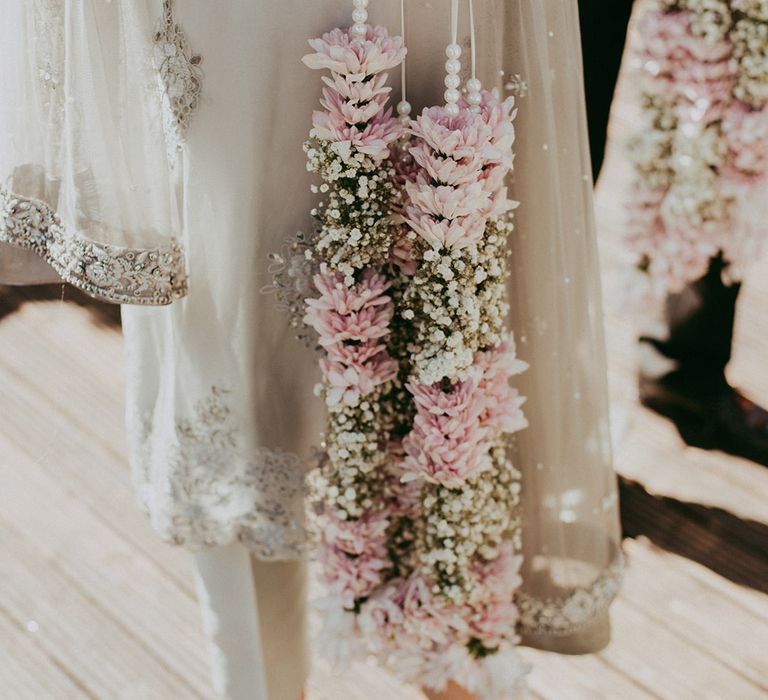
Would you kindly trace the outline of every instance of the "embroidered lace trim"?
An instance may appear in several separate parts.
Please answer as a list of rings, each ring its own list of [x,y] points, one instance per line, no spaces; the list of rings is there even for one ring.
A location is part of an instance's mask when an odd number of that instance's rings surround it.
[[[520,613],[520,622],[522,630],[532,633],[565,636],[576,633],[581,628],[600,616],[605,612],[619,591],[623,572],[623,562],[621,557],[599,576],[591,586],[576,589],[567,596],[542,599],[520,591],[517,596],[517,603]]]
[[[202,61],[202,56],[193,53],[183,30],[173,19],[173,0],[163,0],[163,15],[159,22],[154,37],[154,63],[161,89],[164,129],[172,149],[177,149],[181,147],[194,114],[199,106],[203,74],[199,66]]]
[[[149,513],[155,528],[166,541],[194,548],[228,543],[236,537],[262,559],[296,559],[306,557],[308,545],[304,521],[304,464],[295,454],[262,448],[250,451],[242,448],[233,414],[226,402],[228,390],[213,386],[209,395],[196,403],[191,417],[175,422],[173,435],[168,436],[160,429],[155,436],[150,415],[141,417],[132,425],[134,454],[134,476],[141,506]]]
[[[67,282],[93,296],[109,302],[152,305],[164,305],[184,296],[188,290],[183,252],[173,239],[168,246],[149,249],[133,249],[95,242],[78,235],[67,233],[60,219],[50,206],[41,200],[19,196],[0,185],[0,241],[33,251],[39,255]]]

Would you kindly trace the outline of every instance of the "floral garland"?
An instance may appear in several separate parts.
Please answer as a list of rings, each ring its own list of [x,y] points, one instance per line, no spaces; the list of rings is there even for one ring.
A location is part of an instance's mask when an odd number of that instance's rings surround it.
[[[636,176],[631,200],[627,242],[634,264],[642,273],[639,287],[641,296],[660,298],[705,275],[711,259],[721,253],[729,265],[726,269],[730,279],[740,279],[747,264],[756,256],[764,235],[766,216],[765,198],[760,196],[768,178],[768,2],[762,0],[658,0],[639,23],[643,46],[638,62],[641,67],[644,128],[630,143]]]
[[[458,78],[449,76],[452,103],[427,109],[414,121],[407,103],[398,104],[399,120],[388,109],[387,73],[405,58],[401,39],[363,24],[364,2],[356,0],[356,24],[348,30],[336,29],[309,43],[316,52],[303,58],[310,68],[330,70],[307,144],[308,169],[321,177],[315,232],[294,241],[289,259],[278,256],[277,287],[294,325],[305,338],[310,327],[321,353],[322,382],[316,389],[329,408],[323,460],[312,481],[322,508],[317,520],[326,588],[323,650],[338,662],[372,653],[404,680],[439,690],[452,680],[486,700],[516,697],[525,671],[515,652],[518,611],[514,599],[520,580],[519,474],[509,460],[508,436],[527,425],[521,409],[524,400],[509,381],[527,366],[516,357],[512,335],[505,330],[507,269],[505,249],[514,207],[503,184],[512,167],[514,103],[472,84],[466,99],[456,90]],[[460,47],[449,46],[449,61],[457,62]]]

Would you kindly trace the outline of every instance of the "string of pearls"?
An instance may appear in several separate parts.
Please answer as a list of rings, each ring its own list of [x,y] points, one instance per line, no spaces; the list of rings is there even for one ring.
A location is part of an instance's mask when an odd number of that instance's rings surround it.
[[[353,24],[350,31],[356,41],[363,41],[367,32],[367,25],[368,15],[367,8],[370,0],[353,0],[353,10],[352,14]]]
[[[473,112],[479,112],[482,99],[481,93],[482,87],[481,81],[476,76],[476,37],[474,15],[473,0],[468,0],[470,23],[471,69],[471,78],[467,81],[466,86],[467,95],[466,99],[469,105],[469,110]]]
[[[446,55],[447,59],[445,64],[446,74],[444,82],[446,89],[444,93],[445,105],[445,111],[448,116],[453,117],[458,116],[460,110],[458,105],[461,95],[459,90],[461,65],[460,58],[462,51],[460,44],[453,42],[446,47]]]

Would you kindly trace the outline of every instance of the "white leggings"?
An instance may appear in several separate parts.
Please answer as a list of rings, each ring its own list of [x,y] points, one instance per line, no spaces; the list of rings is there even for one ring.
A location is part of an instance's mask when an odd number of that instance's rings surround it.
[[[195,553],[198,593],[205,629],[211,651],[213,681],[216,692],[227,700],[297,700],[301,694],[309,671],[309,656],[306,635],[306,566],[301,562],[267,562],[256,559],[242,544],[235,543]]]

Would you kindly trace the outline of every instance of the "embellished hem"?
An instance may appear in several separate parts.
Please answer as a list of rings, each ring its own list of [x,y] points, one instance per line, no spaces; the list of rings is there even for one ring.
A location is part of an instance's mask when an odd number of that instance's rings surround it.
[[[189,415],[176,419],[171,426],[154,425],[151,412],[142,414],[130,413],[128,425],[135,487],[140,506],[149,516],[154,529],[162,539],[171,544],[197,549],[226,544],[239,540],[262,560],[291,560],[308,558],[310,543],[305,523],[304,499],[305,491],[305,464],[297,454],[264,447],[249,448],[243,445],[240,425],[230,405],[230,391],[214,385],[208,394],[195,403]]]
[[[183,251],[173,238],[167,246],[151,248],[129,248],[96,242],[75,234],[68,233],[60,218],[50,205],[38,199],[21,196],[0,185],[0,240],[14,246],[35,252],[58,273],[62,280],[101,300],[117,304],[167,305],[187,294],[187,279]]]
[[[620,555],[590,586],[577,588],[565,596],[541,598],[519,590],[516,599],[520,614],[520,627],[522,632],[530,634],[542,634],[560,637],[575,634],[587,626],[606,612],[619,591],[623,576],[624,564],[623,559]]]

